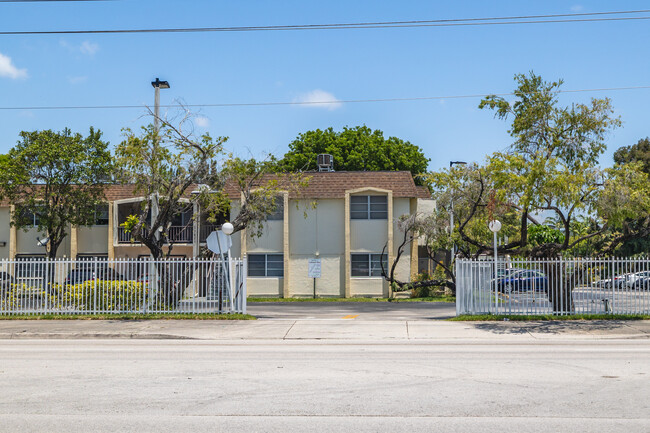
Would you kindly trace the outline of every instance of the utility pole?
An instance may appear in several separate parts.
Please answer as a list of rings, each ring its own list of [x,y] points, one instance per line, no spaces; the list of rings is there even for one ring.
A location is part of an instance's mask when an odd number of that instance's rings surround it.
[[[158,78],[150,84],[155,88],[154,107],[154,133],[152,151],[152,158],[155,162],[156,155],[158,148],[160,121],[159,122],[160,100],[160,89],[169,89],[171,85],[166,81],[162,81]],[[158,193],[153,193],[151,197],[151,225],[156,220],[159,212],[158,199]],[[160,236],[160,230],[157,230],[154,235],[157,242]],[[153,184],[156,184],[155,178]]]

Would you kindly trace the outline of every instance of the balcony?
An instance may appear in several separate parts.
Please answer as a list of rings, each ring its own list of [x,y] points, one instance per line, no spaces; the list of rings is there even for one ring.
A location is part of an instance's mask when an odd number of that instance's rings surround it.
[[[170,226],[168,233],[168,238],[174,243],[183,243],[187,244],[193,242],[193,225],[187,226]],[[128,244],[135,243],[131,235],[131,233],[126,231],[124,227],[118,227],[118,244]]]
[[[202,225],[200,228],[200,235],[199,239],[200,243],[205,243],[207,238],[210,234],[212,231],[216,231],[218,227],[219,226],[215,225],[205,224],[207,225]]]

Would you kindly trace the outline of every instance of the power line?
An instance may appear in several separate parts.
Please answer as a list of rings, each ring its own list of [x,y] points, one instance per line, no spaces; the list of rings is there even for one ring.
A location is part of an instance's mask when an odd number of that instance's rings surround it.
[[[486,97],[491,95],[503,97],[516,95],[511,92],[509,93],[491,93],[460,95],[389,98],[358,99],[317,101],[288,101],[241,103],[219,103],[197,104],[183,104],[184,107],[195,108],[244,107],[267,106],[292,106],[325,105],[351,103],[372,103],[395,102],[406,102],[436,100],[451,99],[469,99]],[[88,109],[141,109],[147,106],[143,104],[141,105],[99,105],[77,106],[16,106],[0,107],[0,110],[65,110]],[[591,89],[560,90],[556,93],[577,93],[611,91],[640,90],[645,90],[650,89],[650,86],[629,86],[625,87],[595,88]],[[159,105],[164,108],[178,108],[177,104]]]
[[[581,13],[494,17],[454,19],[421,20],[399,21],[337,23],[323,24],[307,24],[264,26],[197,27],[176,28],[126,29],[80,30],[13,31],[0,31],[0,35],[50,35],[73,34],[112,34],[135,33],[176,33],[199,32],[238,32],[271,31],[324,30],[396,28],[431,27],[473,26],[494,25],[529,24],[560,23],[591,22],[642,20],[649,20],[650,16],[633,17],[629,16],[617,17],[602,17],[605,16],[650,13],[650,10],[635,10]]]

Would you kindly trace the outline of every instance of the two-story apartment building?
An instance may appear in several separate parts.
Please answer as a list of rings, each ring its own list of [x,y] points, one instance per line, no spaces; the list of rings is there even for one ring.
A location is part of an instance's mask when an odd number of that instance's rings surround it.
[[[309,172],[309,185],[298,192],[284,192],[279,199],[281,204],[276,212],[267,219],[261,237],[252,237],[245,230],[233,235],[232,255],[248,257],[248,293],[252,296],[299,297],[316,295],[320,297],[387,296],[389,292],[388,285],[381,276],[381,251],[386,247],[385,263],[391,263],[402,237],[397,224],[399,216],[416,212],[420,201],[430,198],[426,189],[415,185],[410,172]],[[135,213],[143,198],[136,196],[131,185],[114,185],[106,188],[106,204],[98,207],[95,225],[88,227],[70,227],[69,236],[59,250],[59,257],[80,258],[143,258],[149,255],[147,247],[133,241],[120,225],[130,215]],[[11,203],[0,203],[0,259],[44,258],[44,249],[37,240],[43,237],[35,228],[24,231],[10,226]],[[188,212],[177,216],[170,229],[170,236],[174,241],[172,255],[176,257],[197,256],[206,238],[216,227],[201,221],[199,209],[194,205]],[[409,280],[418,272],[417,244],[413,243],[401,258],[397,272],[398,279]],[[232,184],[226,191],[231,199],[231,219],[237,214],[241,201],[241,192]],[[314,280],[308,276],[308,259],[320,259],[321,277]],[[34,215],[34,227],[39,216]]]

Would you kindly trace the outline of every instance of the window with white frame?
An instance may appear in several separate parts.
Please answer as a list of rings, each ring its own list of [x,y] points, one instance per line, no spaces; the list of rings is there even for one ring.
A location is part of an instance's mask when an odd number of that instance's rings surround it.
[[[284,197],[282,196],[277,196],[275,199],[275,208],[273,212],[267,216],[267,220],[283,220],[284,218]]]
[[[350,197],[350,219],[388,219],[388,212],[387,195],[354,195]]]
[[[351,277],[382,277],[382,269],[381,265],[383,261],[384,268],[387,270],[387,255],[377,254],[353,253],[351,256]]]
[[[255,277],[284,277],[284,258],[283,254],[248,254],[248,276]]]

